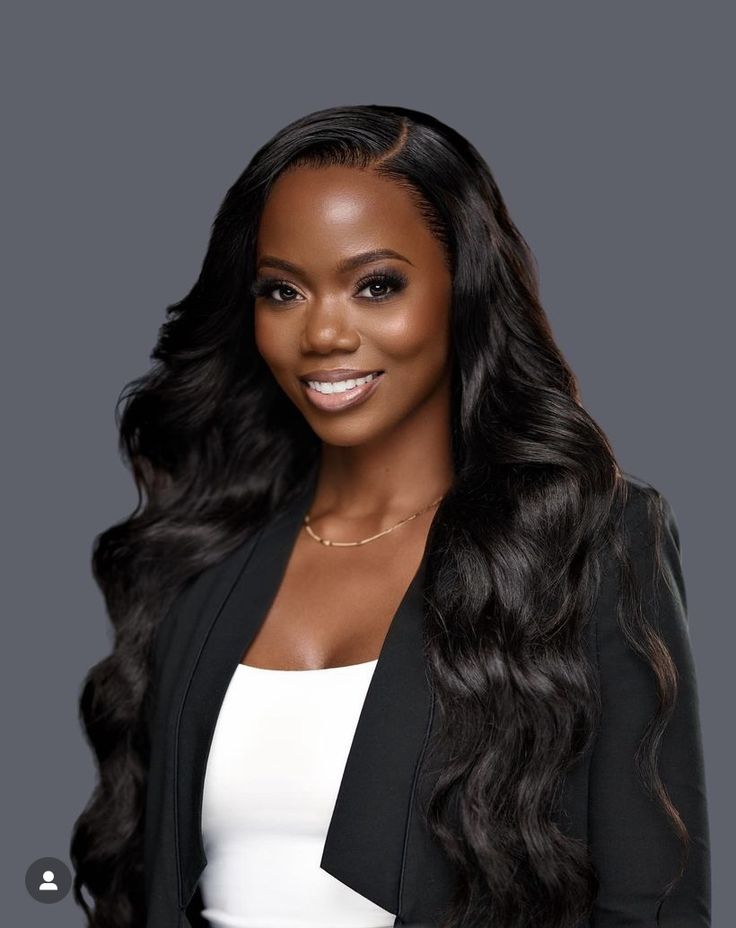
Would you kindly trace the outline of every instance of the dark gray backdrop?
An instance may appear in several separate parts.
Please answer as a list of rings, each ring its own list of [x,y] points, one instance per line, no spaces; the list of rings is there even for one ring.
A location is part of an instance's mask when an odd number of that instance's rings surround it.
[[[24,874],[31,861],[49,855],[67,860],[71,824],[89,797],[95,771],[75,715],[81,680],[91,665],[109,652],[113,638],[89,566],[93,536],[129,513],[135,502],[132,480],[118,460],[112,407],[124,383],[145,370],[166,305],[184,296],[197,276],[215,209],[256,148],[289,120],[314,109],[348,103],[393,103],[429,111],[467,136],[487,158],[516,221],[539,261],[543,301],[559,342],[580,378],[585,404],[611,438],[624,469],[653,483],[672,503],[681,527],[692,644],[699,676],[713,848],[714,925],[727,924],[734,911],[726,871],[734,830],[733,811],[733,445],[734,215],[731,27],[724,4],[642,3],[387,3],[5,3],[1,14],[3,332],[1,361],[3,416],[3,725],[2,858],[3,924],[78,928],[83,920],[70,895],[56,905],[37,904],[26,892]]]

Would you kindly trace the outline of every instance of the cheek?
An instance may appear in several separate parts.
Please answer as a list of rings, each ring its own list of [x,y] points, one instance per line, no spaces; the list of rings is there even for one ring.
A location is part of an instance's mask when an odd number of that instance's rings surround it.
[[[447,352],[448,338],[448,318],[446,309],[427,303],[422,306],[418,306],[411,312],[399,314],[393,318],[384,320],[374,333],[376,343],[387,357],[398,363],[411,363],[415,361],[421,361],[423,365],[435,362],[441,365]]]
[[[284,349],[288,342],[283,336],[283,325],[279,325],[277,320],[271,315],[256,310],[254,314],[254,338],[257,349],[267,363],[277,366],[284,355]]]

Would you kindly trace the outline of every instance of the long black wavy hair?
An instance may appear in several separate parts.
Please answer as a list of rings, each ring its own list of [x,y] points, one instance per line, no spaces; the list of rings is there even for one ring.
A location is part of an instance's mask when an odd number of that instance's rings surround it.
[[[75,868],[74,895],[93,928],[136,928],[145,921],[142,838],[149,743],[144,719],[155,630],[183,584],[228,553],[300,491],[320,454],[320,441],[275,381],[255,346],[251,295],[258,221],[274,181],[289,167],[345,165],[374,171],[405,187],[445,251],[452,270],[452,424],[453,484],[436,511],[427,541],[425,648],[450,763],[442,772],[427,810],[429,825],[461,872],[457,894],[442,928],[480,924],[566,928],[591,910],[598,882],[587,850],[555,829],[549,817],[564,773],[594,737],[601,699],[580,640],[598,588],[598,557],[606,540],[622,561],[625,634],[650,663],[657,680],[660,705],[636,755],[641,777],[661,804],[681,842],[681,876],[687,855],[689,835],[657,772],[657,748],[676,701],[676,670],[665,644],[645,620],[635,594],[635,578],[620,532],[628,487],[605,435],[581,405],[576,379],[556,345],[539,300],[536,261],[509,215],[487,163],[463,136],[429,115],[401,107],[367,105],[322,109],[290,123],[261,148],[228,191],[217,213],[199,277],[183,300],[167,307],[148,373],[126,385],[116,407],[121,453],[134,477],[139,499],[133,514],[96,537],[91,563],[115,632],[113,651],[88,671],[80,698],[80,717],[97,761],[99,777],[91,799],[74,825],[70,855]],[[459,827],[450,826],[451,797],[458,800]],[[95,901],[91,912],[81,889]]]

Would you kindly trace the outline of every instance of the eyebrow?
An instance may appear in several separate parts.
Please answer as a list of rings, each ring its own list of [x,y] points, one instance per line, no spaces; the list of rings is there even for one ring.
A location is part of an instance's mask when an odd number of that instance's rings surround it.
[[[413,264],[408,258],[391,249],[376,249],[369,251],[363,252],[342,260],[337,264],[336,269],[338,273],[345,273],[367,264],[383,259],[392,258]],[[264,266],[274,267],[293,274],[304,274],[303,270],[291,262],[274,256],[266,255],[259,260],[256,270],[260,270]]]

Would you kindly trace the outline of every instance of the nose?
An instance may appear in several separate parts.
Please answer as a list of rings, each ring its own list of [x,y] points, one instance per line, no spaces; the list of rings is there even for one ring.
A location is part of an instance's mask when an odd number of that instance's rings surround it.
[[[361,344],[359,336],[351,319],[348,308],[338,299],[331,301],[316,301],[306,309],[303,318],[302,349],[305,353],[311,351],[322,353],[336,349],[352,351]]]

